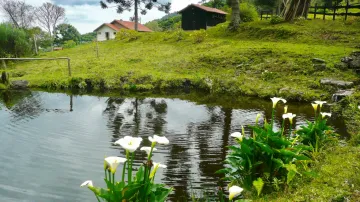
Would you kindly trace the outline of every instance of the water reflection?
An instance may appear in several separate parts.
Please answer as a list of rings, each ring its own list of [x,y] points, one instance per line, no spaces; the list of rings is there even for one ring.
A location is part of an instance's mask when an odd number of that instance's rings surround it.
[[[159,180],[175,188],[171,201],[186,201],[194,190],[214,192],[218,186],[224,186],[220,180],[220,176],[214,174],[216,170],[222,168],[227,152],[226,146],[235,142],[229,135],[233,132],[241,130],[241,126],[252,125],[258,112],[262,114],[264,118],[269,119],[271,115],[271,102],[252,98],[242,98],[238,101],[231,98],[218,98],[214,101],[200,96],[196,98],[189,96],[189,101],[185,99],[168,98],[120,97],[104,97],[69,95],[66,94],[24,91],[1,95],[0,105],[6,109],[0,110],[0,121],[2,130],[0,134],[0,153],[0,161],[8,163],[0,166],[0,197],[13,201],[92,201],[92,195],[77,186],[84,180],[93,179],[95,183],[102,185],[102,159],[104,155],[124,155],[124,151],[120,148],[113,145],[113,142],[126,135],[144,137],[143,145],[150,145],[147,137],[155,134],[164,135],[170,140],[171,144],[167,146],[160,146],[155,154],[154,161],[161,162],[168,165],[167,169],[159,170]],[[306,119],[311,119],[313,111],[310,105],[290,104],[289,111],[297,114],[297,125],[303,124]],[[139,166],[147,155],[137,151],[135,164]],[[280,126],[282,109],[279,109],[276,115],[275,125]],[[17,175],[10,174],[16,165],[21,167]],[[20,163],[11,159],[16,157],[21,158]],[[24,181],[31,181],[31,184],[19,184]],[[335,127],[345,128],[340,124]],[[249,134],[249,127],[244,128]],[[42,162],[50,162],[46,165]]]

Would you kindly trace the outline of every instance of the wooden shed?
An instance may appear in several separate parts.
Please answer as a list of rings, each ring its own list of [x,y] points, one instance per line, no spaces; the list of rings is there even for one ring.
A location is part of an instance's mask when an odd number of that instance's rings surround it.
[[[216,26],[217,24],[225,22],[227,13],[221,10],[214,8],[204,6],[197,4],[190,4],[190,5],[178,12],[182,14],[182,29],[185,30],[192,30],[207,29],[207,27]]]

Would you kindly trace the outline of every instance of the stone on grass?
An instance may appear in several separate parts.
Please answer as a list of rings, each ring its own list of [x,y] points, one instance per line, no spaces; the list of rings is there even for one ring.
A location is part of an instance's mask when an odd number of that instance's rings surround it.
[[[11,84],[11,88],[16,89],[23,89],[28,88],[28,86],[29,82],[25,80],[15,80],[17,81],[12,81]]]
[[[352,82],[338,80],[332,79],[321,79],[320,82],[321,85],[330,85],[335,86],[340,88],[351,87],[352,87],[354,83]]]
[[[354,92],[355,91],[351,89],[349,90],[340,90],[333,94],[332,99],[335,102],[337,102],[346,97],[351,96]]]
[[[326,69],[326,64],[324,63],[320,64],[315,64],[313,65],[315,70],[320,71],[322,71]]]
[[[322,59],[318,58],[313,58],[312,61],[314,64],[321,64],[326,63],[326,61]]]
[[[348,69],[349,65],[349,64],[342,62],[335,64],[334,67],[341,70],[345,70]]]

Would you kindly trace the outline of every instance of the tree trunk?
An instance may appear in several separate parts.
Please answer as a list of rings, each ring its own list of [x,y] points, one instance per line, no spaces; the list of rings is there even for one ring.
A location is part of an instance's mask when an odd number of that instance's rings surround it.
[[[283,12],[283,16],[286,22],[287,21],[293,21],[295,18],[300,17],[306,15],[307,11],[309,8],[310,1],[306,0],[288,0]]]
[[[135,0],[135,12],[134,10],[135,14],[135,30],[138,31],[138,0]]]
[[[231,17],[231,21],[228,28],[233,31],[236,31],[239,27],[239,25],[241,21],[240,17],[240,13],[239,0],[231,0],[231,6],[232,10]]]
[[[33,38],[34,42],[35,54],[36,55],[38,55],[38,51],[37,44],[36,37],[34,34]]]

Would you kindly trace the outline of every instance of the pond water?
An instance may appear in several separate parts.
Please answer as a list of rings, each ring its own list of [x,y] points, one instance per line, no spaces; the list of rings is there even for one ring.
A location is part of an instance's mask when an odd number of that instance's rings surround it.
[[[113,146],[113,142],[126,135],[143,137],[142,146],[150,144],[146,137],[155,134],[165,135],[171,141],[170,145],[164,146],[159,146],[153,160],[168,165],[168,169],[158,170],[157,179],[176,189],[171,196],[171,201],[185,201],[194,193],[200,195],[205,191],[214,192],[218,186],[224,186],[220,181],[221,176],[215,175],[215,171],[222,168],[227,152],[226,146],[235,143],[229,135],[233,132],[241,130],[241,126],[254,124],[255,118],[258,113],[262,114],[261,123],[264,117],[270,118],[271,112],[271,101],[252,98],[226,98],[218,97],[211,99],[203,95],[180,95],[182,99],[176,98],[148,97],[94,96],[28,91],[13,91],[0,93],[0,139],[0,201],[34,201],[38,202],[59,201],[96,201],[90,190],[78,187],[83,181],[91,179],[95,185],[103,185],[103,157],[113,155],[124,156],[124,152],[119,146]],[[297,114],[296,121],[297,126],[304,124],[306,119],[311,120],[313,115],[313,110],[309,104],[289,104],[289,111]],[[344,125],[333,117],[332,124],[340,133],[344,133]],[[136,164],[140,165],[147,154],[138,151],[136,155]],[[275,123],[277,127],[281,121],[282,108],[279,108]]]

